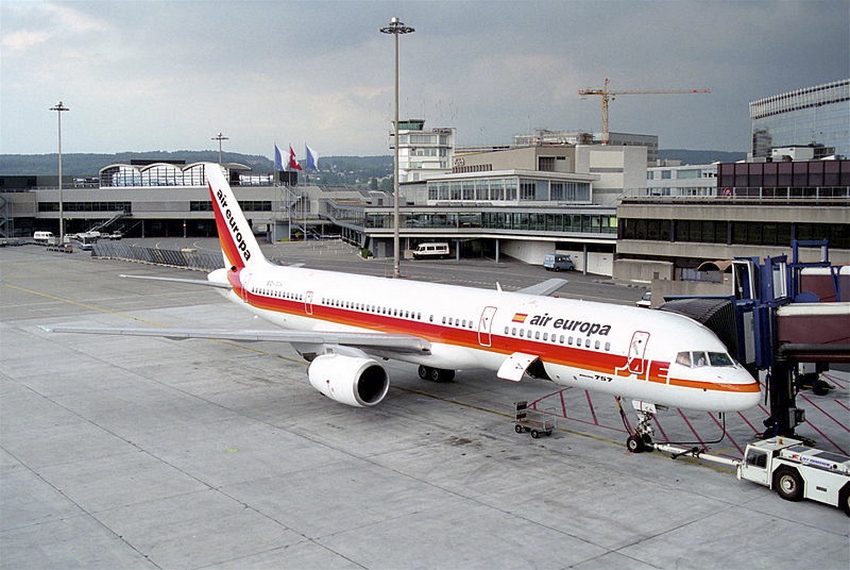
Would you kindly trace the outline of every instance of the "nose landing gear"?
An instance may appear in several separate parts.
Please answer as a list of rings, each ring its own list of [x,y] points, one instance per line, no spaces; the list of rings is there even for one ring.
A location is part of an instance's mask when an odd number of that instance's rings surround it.
[[[632,401],[638,417],[638,422],[634,429],[633,433],[627,438],[626,443],[627,449],[633,453],[639,453],[653,449],[653,444],[652,437],[654,433],[652,423],[658,407],[664,408],[651,403],[640,401]],[[616,399],[619,411],[625,427],[629,431],[629,427],[626,416],[621,404],[621,400],[618,396]]]

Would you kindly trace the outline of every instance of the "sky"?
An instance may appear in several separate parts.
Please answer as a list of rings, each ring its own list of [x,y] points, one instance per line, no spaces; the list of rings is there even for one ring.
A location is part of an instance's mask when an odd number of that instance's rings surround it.
[[[48,110],[60,101],[71,110],[62,114],[62,153],[100,153],[218,149],[217,134],[224,134],[223,150],[273,157],[275,143],[284,150],[289,144],[303,160],[305,143],[322,156],[388,156],[394,109],[394,37],[379,32],[395,16],[416,32],[400,36],[400,117],[426,119],[425,128],[456,127],[458,146],[510,144],[514,136],[542,129],[599,133],[601,129],[600,96],[579,97],[580,88],[601,88],[608,77],[610,90],[711,89],[711,94],[619,95],[610,104],[610,131],[658,135],[660,149],[748,151],[750,147],[749,102],[769,96],[850,77],[850,0],[434,0],[60,1],[54,2],[2,0],[0,4],[0,154],[44,154],[57,152],[57,113]]]

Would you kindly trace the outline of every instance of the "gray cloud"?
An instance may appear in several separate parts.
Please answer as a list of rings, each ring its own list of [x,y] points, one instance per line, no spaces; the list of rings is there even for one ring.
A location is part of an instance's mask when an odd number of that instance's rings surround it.
[[[599,130],[599,97],[579,100],[579,87],[600,87],[607,76],[618,89],[712,88],[711,95],[621,96],[611,104],[611,130],[658,134],[662,146],[745,151],[749,143],[748,102],[765,96],[850,76],[849,0],[727,1],[598,0],[409,2],[324,1],[185,2],[181,1],[22,2],[6,0],[0,6],[0,87],[1,153],[46,153],[55,151],[55,115],[46,110],[60,99],[72,110],[63,115],[63,149],[71,153],[214,148],[210,137],[221,131],[231,138],[225,145],[235,151],[271,155],[273,142],[301,149],[305,141],[324,155],[389,153],[387,136],[392,115],[393,38],[377,31],[396,15],[417,31],[401,38],[402,115],[425,118],[429,126],[457,126],[460,144],[507,143],[513,135],[537,128]]]

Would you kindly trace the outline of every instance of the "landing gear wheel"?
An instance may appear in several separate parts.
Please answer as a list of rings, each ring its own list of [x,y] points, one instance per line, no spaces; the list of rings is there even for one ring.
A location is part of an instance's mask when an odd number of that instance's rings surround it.
[[[439,383],[444,383],[453,381],[455,376],[455,371],[448,369],[441,369],[420,365],[418,368],[418,374],[421,379],[425,379]]]
[[[803,481],[799,474],[796,470],[788,468],[778,469],[774,477],[774,487],[781,498],[790,501],[798,501],[802,499],[803,495]]]
[[[641,453],[645,451],[646,447],[643,438],[636,436],[632,435],[627,438],[626,445],[628,450],[633,453]]]

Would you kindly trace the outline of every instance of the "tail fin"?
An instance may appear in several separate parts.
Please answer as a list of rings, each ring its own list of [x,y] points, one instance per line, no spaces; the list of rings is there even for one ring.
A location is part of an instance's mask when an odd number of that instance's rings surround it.
[[[265,258],[225,176],[220,165],[212,163],[206,163],[205,170],[213,206],[219,239],[226,267],[239,269],[265,262]]]

